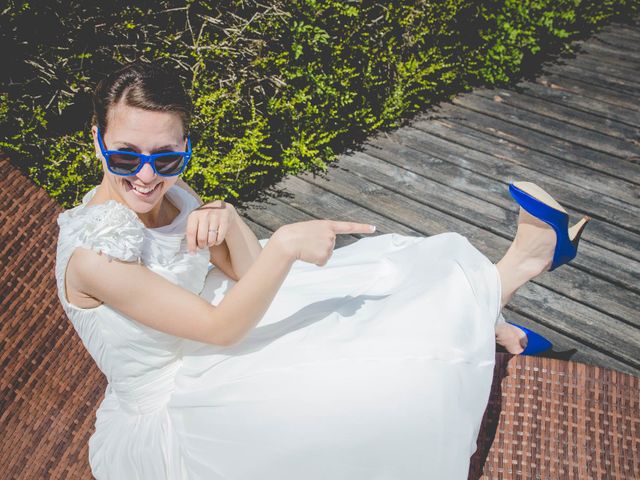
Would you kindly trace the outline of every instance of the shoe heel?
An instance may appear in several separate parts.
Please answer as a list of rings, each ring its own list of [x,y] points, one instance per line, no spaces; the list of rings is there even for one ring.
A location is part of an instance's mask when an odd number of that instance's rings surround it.
[[[579,240],[586,225],[591,218],[586,215],[570,229],[568,223],[568,214],[564,208],[544,190],[532,182],[514,182],[509,185],[510,193],[516,202],[528,213],[551,226],[556,234],[556,243],[552,263],[549,271],[553,270],[575,258]]]
[[[580,220],[576,224],[569,228],[568,234],[569,238],[575,247],[577,248],[579,243],[580,238],[587,224],[591,219],[587,214]]]

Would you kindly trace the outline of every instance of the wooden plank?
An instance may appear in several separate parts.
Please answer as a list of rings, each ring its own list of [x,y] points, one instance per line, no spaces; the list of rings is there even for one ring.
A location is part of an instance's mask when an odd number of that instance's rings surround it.
[[[636,39],[625,36],[618,35],[611,29],[606,29],[597,33],[592,37],[601,41],[612,45],[620,49],[629,50],[633,51],[637,49],[638,43]]]
[[[601,32],[614,37],[627,39],[640,42],[640,23],[636,22],[635,24],[633,23],[623,24],[625,23],[616,22],[616,24],[607,27]]]
[[[623,126],[625,130],[630,128],[635,132],[636,138],[640,131],[640,111],[633,111],[620,106],[615,106],[611,104],[590,99],[584,96],[567,90],[553,84],[546,86],[540,84],[529,82],[524,82],[517,85],[514,90],[525,96],[540,99],[593,115],[597,115],[601,117],[609,130],[617,131],[617,126]]]
[[[274,232],[283,225],[303,221],[309,220],[308,216],[304,214],[296,209],[277,201],[272,192],[266,193],[269,197],[259,202],[251,202],[247,203],[243,216],[271,231]]]
[[[569,141],[527,128],[499,118],[479,113],[467,108],[462,108],[449,104],[441,104],[441,112],[447,117],[447,121],[454,121],[459,124],[463,124],[477,130],[497,137],[526,148],[553,156],[566,169],[570,169],[576,166],[584,166],[600,174],[600,179],[609,176],[616,178],[618,182],[628,182],[636,185],[640,184],[640,165]]]
[[[485,133],[445,117],[440,119],[417,118],[409,127],[434,135],[441,139],[440,146],[447,160],[451,160],[449,152],[452,148],[457,155],[477,161],[478,157],[489,160],[488,156],[495,157],[505,168],[512,168],[510,164],[519,165],[529,170],[521,172],[531,178],[541,175],[559,179],[569,188],[576,186],[586,189],[598,195],[598,202],[594,202],[593,194],[588,202],[576,201],[583,196],[575,198],[566,196],[566,202],[579,212],[583,211],[587,205],[593,203],[596,209],[594,213],[606,221],[626,228],[637,212],[638,189],[634,184],[606,176],[602,176],[590,169],[573,164],[565,165],[550,155],[521,146],[502,138],[496,138],[491,132]],[[460,146],[455,149],[451,144]]]
[[[632,63],[637,62],[640,57],[637,48],[629,48],[615,44],[606,39],[602,39],[596,37],[592,37],[585,40],[580,40],[579,45],[588,44],[589,46],[594,45],[596,49],[606,53],[612,54],[616,56],[618,60],[624,61],[628,63]]]
[[[251,220],[247,217],[245,217],[244,213],[238,208],[238,212],[242,218],[244,222],[246,222],[249,227],[259,240],[265,239],[269,239],[273,233],[273,231]]]
[[[640,97],[640,87],[635,86],[610,76],[578,67],[566,65],[546,65],[543,69],[543,73],[552,73],[559,76],[579,80],[579,81],[607,89],[622,94],[631,96],[637,101]]]
[[[482,163],[481,169],[493,164],[497,175],[501,168],[507,168],[517,178],[541,178],[547,183],[565,185],[559,191],[566,204],[582,214],[588,209],[595,217],[626,229],[629,224],[633,225],[636,213],[640,209],[637,205],[638,190],[634,184],[607,177],[600,177],[597,172],[571,164],[567,167],[550,155],[534,151],[502,139],[498,139],[490,133],[485,133],[452,121],[448,118],[439,119],[417,118],[404,132],[413,137],[412,128],[439,138],[439,142],[429,137],[429,148],[435,148],[435,154],[448,161],[454,161],[457,157]],[[568,195],[562,195],[566,188]],[[515,169],[514,164],[522,167]],[[578,187],[576,196],[574,187]],[[595,194],[598,201],[594,202]]]
[[[639,78],[640,72],[637,65],[633,64],[626,66],[614,65],[604,62],[601,56],[589,55],[580,55],[572,59],[566,60],[567,64],[590,71],[595,71],[608,77],[613,77],[618,80],[623,84],[628,84],[636,87],[640,87],[640,80]]]
[[[371,146],[364,149],[362,154],[373,156],[403,169],[407,169],[419,175],[423,175],[449,187],[455,196],[457,191],[463,192],[512,212],[514,203],[508,192],[508,184],[514,178],[504,178],[501,173],[497,177],[481,175],[464,167],[440,159],[430,154],[429,142],[422,142],[422,150],[414,149],[412,145],[420,147],[420,143],[411,138],[407,134],[408,128],[403,128],[388,139],[380,138]],[[600,246],[595,240],[600,236],[600,241],[605,243],[609,241],[608,237],[602,235],[602,222],[592,222],[589,227],[598,223],[598,228],[585,234],[580,244],[580,256],[573,260],[572,264],[603,279],[640,294],[640,259],[636,260],[620,255]],[[506,238],[510,238],[516,212],[512,213],[496,232]],[[486,217],[480,210],[479,226],[494,220]],[[493,169],[500,170],[499,166],[489,166],[486,173],[491,174]],[[567,190],[560,181],[559,189]]]
[[[446,184],[438,183],[426,177],[360,152],[342,158],[339,162],[351,172],[368,181],[385,186],[390,190],[441,211],[449,217],[447,223],[453,232],[462,225],[475,227],[500,236],[505,240],[510,241],[515,233],[518,207],[514,202],[509,202],[512,210],[500,207],[468,194],[463,190],[453,190]],[[640,308],[640,295],[581,270],[573,264],[569,264],[563,269],[559,269],[551,276],[542,276],[536,282],[563,295],[592,306],[596,305],[609,315],[639,327],[640,323],[637,313]],[[599,254],[593,255],[587,246],[582,264],[590,260],[593,267],[602,270],[598,263]]]
[[[635,19],[627,18],[616,20],[616,22],[607,26],[603,29],[602,29],[601,33],[609,33],[617,36],[621,36],[625,38],[629,38],[634,37],[640,39],[640,19],[637,15]]]
[[[640,28],[640,17],[637,13],[633,16],[628,15],[622,18],[616,19],[614,23],[604,28],[603,30],[610,30],[614,32],[620,33],[624,33],[626,31],[633,32],[640,37],[640,31],[637,30]]]
[[[636,101],[628,96],[608,89],[599,87],[574,79],[552,74],[541,74],[536,78],[535,82],[541,85],[560,90],[565,90],[590,99],[634,111],[640,111],[640,107]]]
[[[604,129],[599,129],[599,124],[594,122],[593,118],[584,114],[580,116],[574,112],[569,112],[568,118],[581,118],[582,122],[590,125],[589,129],[536,112],[533,110],[543,110],[547,107],[547,113],[553,108],[539,101],[522,102],[528,106],[526,110],[513,104],[518,102],[514,101],[507,96],[499,97],[500,101],[496,101],[494,96],[489,98],[475,93],[455,97],[452,101],[454,105],[458,105],[475,112],[512,123],[537,132],[587,147],[593,150],[623,159],[640,158],[640,146],[636,144],[630,139],[614,137],[600,132]]]
[[[552,162],[548,167],[542,162],[538,162],[536,158],[529,159],[516,150],[513,154],[509,151],[509,144],[498,142],[503,147],[499,153],[491,154],[495,149],[495,139],[485,140],[480,133],[452,123],[441,121],[430,122],[415,122],[412,127],[402,129],[402,143],[433,155],[443,160],[458,164],[481,175],[489,175],[505,181],[511,180],[536,179],[553,190],[555,197],[572,212],[592,215],[595,219],[589,227],[595,235],[591,237],[593,242],[629,258],[640,260],[640,234],[630,231],[627,226],[627,220],[636,218],[633,208],[630,212],[625,205],[611,197],[602,194],[595,196],[581,190],[579,181],[581,177],[570,172],[566,173]],[[589,177],[584,176],[584,188],[589,189]],[[414,127],[420,131],[419,135],[410,130]],[[424,134],[430,134],[430,138],[424,138]]]
[[[607,119],[599,115],[563,105],[554,101],[553,97],[544,95],[545,92],[537,96],[533,95],[526,95],[523,91],[519,92],[505,89],[490,90],[486,89],[475,89],[474,95],[480,96],[492,101],[500,103],[528,112],[540,115],[581,128],[614,138],[631,145],[640,151],[640,147],[637,147],[636,142],[640,143],[640,112],[638,112],[638,126],[633,126],[613,120]]]
[[[573,59],[557,62],[551,65],[554,68],[562,68],[566,66],[583,71],[583,75],[587,79],[594,77],[600,79],[606,79],[606,81],[640,92],[640,82],[637,81],[638,73],[628,69],[617,67],[589,57],[585,55],[581,55]]]
[[[352,221],[376,225],[376,234],[395,233],[412,236],[420,235],[421,233],[410,227],[400,224],[384,216],[363,208],[349,200],[336,195],[322,188],[322,183],[317,184],[309,182],[295,176],[289,176],[281,184],[288,192],[294,194],[292,198],[287,199],[288,204],[316,218],[328,218],[336,220]],[[370,235],[356,234],[359,238]],[[322,198],[321,202],[316,200]]]
[[[514,308],[535,313],[539,323],[555,327],[561,334],[580,332],[580,337],[585,343],[602,352],[611,351],[611,356],[635,368],[640,368],[640,333],[637,327],[631,326],[585,304],[563,296],[535,282],[530,282],[519,290],[517,297],[511,304]],[[495,262],[506,250],[510,242],[475,226],[467,224],[415,200],[388,190],[382,186],[344,170],[341,174],[332,176],[331,181],[316,180],[303,174],[300,177],[323,187],[337,195],[350,199],[362,207],[393,219],[404,225],[409,225],[426,235],[432,235],[443,232],[456,231],[468,238],[472,244]],[[375,201],[367,200],[367,193],[375,192]],[[543,274],[543,276],[558,275],[561,269]]]
[[[627,44],[618,44],[618,40],[622,39],[626,42],[634,43],[634,38],[638,38],[638,32],[636,31],[639,27],[638,26],[632,27],[636,30],[626,29],[618,22],[615,29],[611,28],[606,28],[589,37],[586,41],[603,42],[608,42],[614,44],[620,49],[635,52],[636,50],[633,46],[630,50]]]
[[[566,170],[549,168],[543,163],[536,163],[537,157],[530,157],[516,149],[512,153],[504,142],[497,142],[501,148],[496,149],[496,141],[489,136],[473,130],[442,120],[425,121],[419,120],[399,131],[386,133],[384,137],[420,151],[424,158],[434,157],[440,161],[450,162],[478,175],[505,182],[515,179],[535,178],[552,188],[558,198],[568,209],[571,214],[579,216],[588,214],[602,222],[623,227],[622,231],[626,234],[628,230],[627,224],[634,221],[640,208],[612,196],[603,195],[602,190],[593,191],[587,177],[561,175]],[[603,234],[604,238],[617,237],[613,231],[608,230]],[[499,186],[499,192],[505,200],[510,198],[506,191]],[[616,244],[623,239],[616,238]],[[379,139],[372,142],[377,145]],[[383,148],[391,148],[388,144]],[[631,236],[635,240],[640,238]],[[635,248],[631,252],[635,255]],[[580,183],[582,177],[585,181]]]
[[[544,63],[542,73],[552,73],[566,77],[574,78],[587,83],[603,87],[617,92],[635,97],[640,97],[640,86],[635,82],[625,80],[612,75],[606,71],[607,64],[596,69],[590,65],[586,65],[584,61],[575,60],[575,61],[563,63]]]
[[[602,42],[595,38],[594,38],[581,42],[577,42],[577,44],[582,50],[590,52],[597,52],[605,55],[610,59],[614,59],[628,64],[633,62],[634,63],[640,60],[640,53],[634,50],[622,49],[617,48]]]
[[[313,220],[314,217],[298,209],[291,206],[286,202],[272,196],[268,201],[247,203],[247,209],[242,214],[252,221],[274,232],[282,226],[288,224]],[[341,234],[336,237],[335,248],[339,248],[355,241],[359,237],[349,234]],[[320,198],[315,201],[322,201]]]
[[[640,55],[638,58],[634,58],[620,52],[608,49],[605,45],[600,44],[590,41],[580,41],[572,43],[571,47],[574,54],[582,56],[589,56],[593,58],[596,58],[603,63],[627,69],[634,69],[640,59]]]
[[[607,46],[612,49],[615,49],[622,52],[631,51],[636,51],[637,46],[633,45],[633,41],[629,42],[609,35],[596,35],[593,39]]]

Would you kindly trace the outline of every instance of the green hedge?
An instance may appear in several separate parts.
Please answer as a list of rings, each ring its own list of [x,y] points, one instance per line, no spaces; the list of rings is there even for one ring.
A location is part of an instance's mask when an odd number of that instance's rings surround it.
[[[394,1],[390,2],[289,0],[259,3],[252,1],[113,1],[96,7],[88,2],[54,0],[25,3],[10,1],[0,15],[0,50],[11,53],[3,62],[0,92],[0,148],[66,208],[78,203],[83,193],[100,181],[101,173],[90,140],[90,93],[102,75],[133,59],[158,60],[178,70],[195,100],[193,135],[195,155],[183,178],[206,199],[248,199],[259,188],[282,175],[326,168],[328,161],[378,128],[392,128],[434,102],[477,84],[505,84],[518,77],[523,67],[615,17],[628,17],[638,11],[638,0],[486,0]]]

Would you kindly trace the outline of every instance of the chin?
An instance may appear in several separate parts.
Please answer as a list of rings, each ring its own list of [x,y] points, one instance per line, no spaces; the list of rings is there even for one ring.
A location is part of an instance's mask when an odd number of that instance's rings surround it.
[[[137,213],[146,213],[152,210],[162,199],[166,191],[170,187],[163,181],[159,182],[149,194],[141,194],[134,190],[128,180],[123,179],[121,187],[123,195],[122,195],[129,207]]]

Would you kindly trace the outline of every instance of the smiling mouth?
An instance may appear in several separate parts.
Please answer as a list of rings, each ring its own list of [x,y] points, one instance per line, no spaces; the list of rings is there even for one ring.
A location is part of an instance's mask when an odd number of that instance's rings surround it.
[[[130,189],[134,191],[137,195],[145,197],[147,197],[153,194],[158,189],[162,182],[156,184],[153,188],[134,186],[130,181],[126,180],[125,181],[126,183]]]

